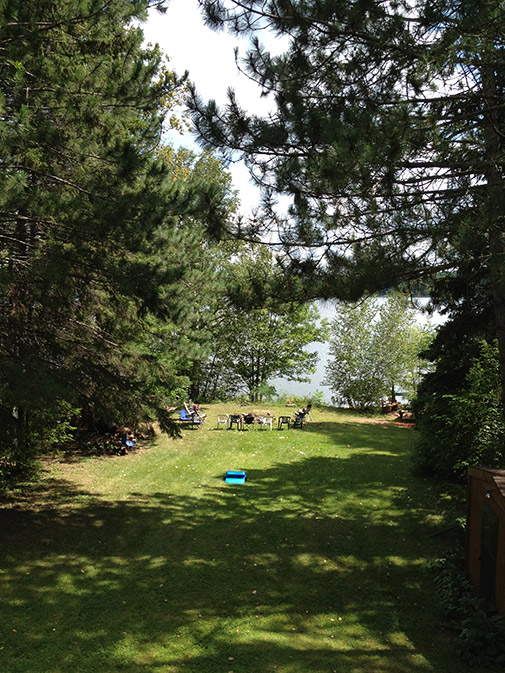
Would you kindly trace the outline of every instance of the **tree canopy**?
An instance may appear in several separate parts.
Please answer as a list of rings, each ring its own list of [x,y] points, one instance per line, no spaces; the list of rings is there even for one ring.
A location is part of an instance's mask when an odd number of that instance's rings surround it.
[[[276,110],[265,119],[245,111],[231,91],[228,105],[218,108],[214,102],[204,103],[193,90],[192,100],[193,120],[203,143],[244,158],[264,194],[260,224],[277,234],[285,249],[284,265],[303,281],[307,295],[354,299],[364,292],[422,280],[454,276],[472,292],[477,281],[493,307],[500,352],[502,385],[505,389],[505,191],[504,187],[505,9],[500,0],[430,0],[386,2],[372,0],[200,0],[210,25],[252,35],[253,45],[241,66],[276,103]],[[286,52],[273,57],[260,44],[262,29],[289,40]],[[290,196],[290,208],[284,213],[276,204],[279,195]]]

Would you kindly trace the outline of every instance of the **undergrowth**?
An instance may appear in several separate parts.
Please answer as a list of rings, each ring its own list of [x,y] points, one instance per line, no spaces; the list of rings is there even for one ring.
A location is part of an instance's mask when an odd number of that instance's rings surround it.
[[[498,670],[502,670],[505,663],[505,618],[498,613],[495,605],[486,601],[475,594],[475,590],[465,572],[463,549],[459,546],[455,546],[442,558],[432,563],[435,570],[435,584],[442,613],[450,629],[455,633],[454,644],[457,655],[471,665],[478,664]]]

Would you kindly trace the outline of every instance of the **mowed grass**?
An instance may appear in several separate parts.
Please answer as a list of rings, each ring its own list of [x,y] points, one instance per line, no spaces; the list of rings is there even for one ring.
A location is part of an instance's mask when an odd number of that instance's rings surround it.
[[[4,673],[270,673],[398,673],[451,672],[466,669],[453,655],[450,639],[439,621],[428,564],[442,538],[431,534],[447,526],[433,483],[411,475],[410,457],[415,434],[411,428],[367,420],[330,410],[313,410],[313,420],[302,430],[216,430],[215,416],[225,408],[211,405],[204,428],[185,431],[181,441],[160,436],[154,444],[125,456],[48,462],[42,482],[34,490],[20,493],[0,510],[1,570],[0,670]],[[222,477],[227,469],[246,469],[249,478],[245,485],[225,485]]]

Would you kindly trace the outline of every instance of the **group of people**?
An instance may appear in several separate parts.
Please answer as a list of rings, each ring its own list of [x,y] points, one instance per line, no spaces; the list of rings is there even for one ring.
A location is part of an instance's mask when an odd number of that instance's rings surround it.
[[[114,443],[117,444],[118,450],[121,455],[128,455],[128,450],[133,448],[136,444],[136,442],[133,431],[129,427],[115,424],[111,428],[113,436]]]
[[[123,426],[115,425],[114,430],[114,438],[118,441],[120,448],[120,454],[124,455],[128,454],[128,450],[133,448],[136,444],[134,435],[130,428]],[[246,414],[236,415],[241,417],[241,422],[246,425],[251,425],[256,421],[260,422],[265,416],[271,416],[271,412],[250,412]],[[200,405],[191,402],[184,405],[186,410],[187,415],[201,422],[207,417],[201,410]],[[303,422],[306,416],[310,417],[312,405],[310,402],[304,409],[300,409],[295,415],[295,421]]]

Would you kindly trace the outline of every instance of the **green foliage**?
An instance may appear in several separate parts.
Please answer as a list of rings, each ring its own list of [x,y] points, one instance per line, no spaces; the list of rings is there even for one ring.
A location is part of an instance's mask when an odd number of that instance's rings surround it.
[[[8,1],[0,4],[0,224],[0,399],[4,440],[0,455],[20,465],[60,436],[62,405],[82,409],[82,422],[92,427],[102,420],[134,423],[158,419],[167,430],[172,426],[165,412],[169,405],[184,396],[190,380],[184,375],[188,363],[209,340],[208,316],[194,307],[216,279],[212,260],[203,257],[205,224],[217,228],[231,207],[226,180],[219,180],[219,169],[207,158],[207,172],[214,170],[212,179],[205,180],[204,169],[198,168],[196,177],[185,180],[159,152],[165,120],[183,85],[167,68],[158,47],[144,47],[139,21],[144,20],[152,0],[113,0],[104,4],[93,0]]]
[[[198,155],[186,148],[182,147],[175,149],[169,146],[163,146],[160,151],[160,157],[169,165],[171,178],[178,182],[199,187],[205,186],[206,198],[217,210],[212,218],[208,218],[205,223],[207,232],[215,239],[227,238],[226,225],[232,215],[236,213],[239,201],[237,191],[232,188],[232,177],[226,166],[224,161],[208,150],[204,150]]]
[[[263,189],[262,210],[251,223],[252,234],[263,225],[284,245],[283,263],[306,297],[354,300],[370,292],[419,283],[435,288],[449,278],[465,284],[471,297],[481,284],[496,315],[496,330],[500,351],[501,386],[505,389],[505,239],[504,116],[500,113],[505,101],[505,25],[502,2],[495,0],[478,3],[474,0],[401,2],[330,0],[251,0],[243,3],[225,0],[201,0],[209,25],[253,35],[253,42],[241,65],[277,107],[265,118],[249,112],[232,93],[227,104],[219,109],[213,100],[205,104],[193,89],[191,102],[193,122],[203,142],[223,148],[231,157],[242,157]],[[273,57],[260,38],[267,26],[286,45],[284,52]],[[279,193],[290,203],[286,214],[278,207]]]
[[[457,392],[443,392],[437,388],[437,379],[428,377],[421,387],[419,398],[415,408],[421,435],[416,448],[415,465],[419,470],[447,478],[464,478],[468,467],[474,465],[501,466],[504,456],[505,426],[502,414],[501,391],[498,360],[499,356],[497,342],[490,344],[482,340],[477,355],[468,359],[468,370]],[[453,361],[455,368],[462,364]]]
[[[250,395],[251,399],[255,400],[268,401],[273,401],[276,396],[276,391],[275,387],[269,384],[265,381],[255,388],[250,391]]]
[[[199,372],[200,378],[198,392],[193,397],[209,399],[233,397],[240,391],[247,391],[252,400],[262,399],[265,394],[270,398],[272,393],[267,380],[280,376],[297,381],[306,381],[314,370],[318,356],[316,352],[308,352],[304,348],[314,342],[326,340],[327,334],[326,321],[320,321],[316,305],[287,302],[275,298],[273,290],[280,281],[281,275],[274,265],[271,252],[262,245],[236,245],[223,252],[221,258],[223,290],[214,302],[213,340],[211,357]],[[192,372],[194,382],[198,377],[198,373]]]
[[[461,622],[467,614],[466,605],[475,599],[475,591],[473,586],[467,578],[464,563],[464,549],[458,544],[442,557],[432,561],[431,565],[434,572],[434,581],[440,610],[446,619],[453,623]]]
[[[29,413],[22,409],[14,408],[9,411],[4,406],[0,406],[0,419],[3,428],[0,455],[0,491],[9,484],[23,478],[33,478],[38,468],[38,457],[41,452],[48,454],[72,438],[76,428],[75,423],[81,409],[74,408],[64,400],[55,400],[51,406],[46,400],[40,400],[38,405],[32,407]]]
[[[316,391],[313,395],[307,396],[289,395],[283,400],[285,404],[289,398],[290,405],[293,405],[296,409],[300,409],[304,408],[311,403],[315,406],[322,403],[323,393],[320,391]]]
[[[505,661],[505,618],[497,612],[495,607],[476,596],[474,588],[467,578],[464,566],[464,550],[459,546],[432,564],[435,574],[435,586],[441,610],[451,628],[456,634],[454,641],[456,653],[464,660],[473,665],[477,664],[501,670]]]
[[[324,404],[324,394],[322,391],[316,390],[309,398],[305,398],[305,402],[306,402],[304,406],[311,402],[316,406],[319,406]]]
[[[375,313],[375,307],[369,302],[353,305],[341,304],[331,325],[330,347],[329,352],[330,358],[327,365],[327,371],[324,383],[336,393],[336,402],[342,404],[347,403],[363,409],[373,405],[379,401],[384,391],[380,380],[376,375],[373,368],[374,359],[373,353],[370,349],[370,329]],[[367,379],[363,378],[362,374],[367,374]]]
[[[472,607],[468,606],[468,615],[461,622],[462,629],[457,639],[456,649],[461,658],[473,664],[477,663],[498,668],[502,670],[505,663],[505,618],[487,605],[482,601],[474,601]]]
[[[394,396],[394,391],[400,389],[411,397],[415,391],[423,366],[419,355],[430,335],[429,330],[424,330],[416,324],[414,310],[409,306],[407,296],[391,295],[381,305],[377,299],[368,299],[355,304],[340,304],[333,322],[330,343],[330,353],[325,382],[335,392],[337,403],[345,403],[364,411],[379,408],[383,397]]]

